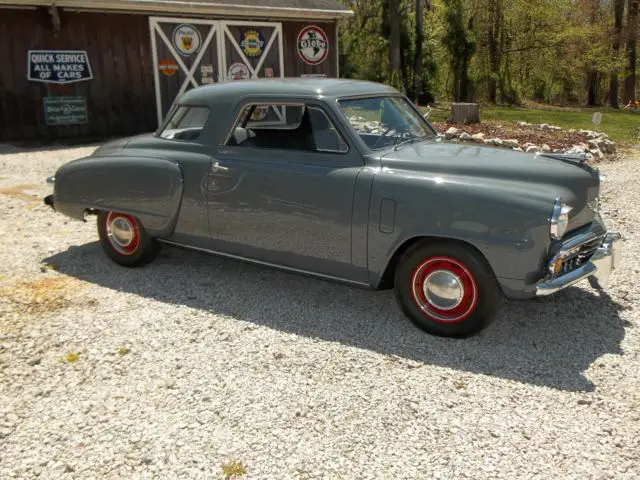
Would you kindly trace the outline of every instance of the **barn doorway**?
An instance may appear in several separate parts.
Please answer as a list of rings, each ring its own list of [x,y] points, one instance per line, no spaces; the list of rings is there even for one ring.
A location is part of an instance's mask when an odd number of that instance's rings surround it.
[[[282,24],[274,22],[259,22],[225,21],[171,17],[150,17],[149,21],[153,56],[154,76],[158,124],[161,124],[176,99],[189,89],[203,85],[229,81],[257,78],[271,78],[284,77],[284,64]]]

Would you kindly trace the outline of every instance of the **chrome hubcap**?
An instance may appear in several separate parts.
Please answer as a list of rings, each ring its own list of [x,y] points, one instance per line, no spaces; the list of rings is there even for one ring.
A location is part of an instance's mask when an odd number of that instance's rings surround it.
[[[428,275],[423,284],[423,292],[425,297],[431,305],[441,310],[452,310],[460,304],[464,295],[464,287],[460,278],[455,274],[446,270],[436,270]]]
[[[117,217],[108,223],[108,232],[112,245],[118,250],[124,251],[133,241],[135,237],[134,227],[130,221],[123,217]]]

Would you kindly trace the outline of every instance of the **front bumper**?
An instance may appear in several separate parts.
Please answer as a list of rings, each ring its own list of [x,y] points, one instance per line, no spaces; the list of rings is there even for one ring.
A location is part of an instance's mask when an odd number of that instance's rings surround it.
[[[595,280],[600,288],[606,288],[612,271],[618,266],[620,259],[620,245],[621,235],[616,232],[609,232],[600,237],[594,237],[588,234],[581,238],[574,239],[562,248],[550,261],[548,265],[550,275],[536,285],[536,296],[547,296],[555,293],[587,278]],[[586,246],[593,245],[594,240],[599,244],[588,260],[566,273],[553,274],[558,270],[558,266],[571,261],[583,254]]]

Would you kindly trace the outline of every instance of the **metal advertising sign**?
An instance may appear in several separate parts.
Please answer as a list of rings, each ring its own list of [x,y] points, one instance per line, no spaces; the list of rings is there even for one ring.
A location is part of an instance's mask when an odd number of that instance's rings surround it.
[[[242,34],[240,40],[240,47],[244,53],[248,57],[259,57],[263,52],[265,41],[262,33],[256,30],[245,30]]]
[[[174,29],[173,36],[173,44],[176,48],[179,54],[183,56],[189,56],[200,51],[202,40],[200,33],[197,28],[189,24],[180,24]]]
[[[240,62],[238,62],[231,65],[228,70],[227,77],[228,80],[241,80],[250,79],[251,77],[249,70],[245,64]]]
[[[175,60],[171,59],[165,59],[159,62],[159,69],[164,75],[168,76],[172,76],[179,72],[179,65]]]
[[[43,101],[46,125],[53,126],[84,124],[88,123],[86,101],[84,97],[73,97],[64,96],[60,97],[44,97]]]
[[[91,80],[93,77],[89,59],[86,51],[66,50],[28,50],[28,80],[47,83],[66,84],[83,81]]]
[[[310,65],[319,65],[327,59],[329,51],[329,42],[327,34],[319,27],[314,25],[310,25],[303,28],[299,33],[297,40],[297,50],[300,57],[304,62]]]

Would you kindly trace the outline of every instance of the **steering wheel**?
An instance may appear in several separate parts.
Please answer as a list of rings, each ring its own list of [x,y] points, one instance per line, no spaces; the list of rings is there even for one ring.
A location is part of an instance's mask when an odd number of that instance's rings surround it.
[[[380,142],[389,132],[393,130],[397,130],[399,126],[405,125],[403,126],[408,127],[408,125],[404,122],[398,122],[387,129],[382,133],[371,148],[375,149]]]

